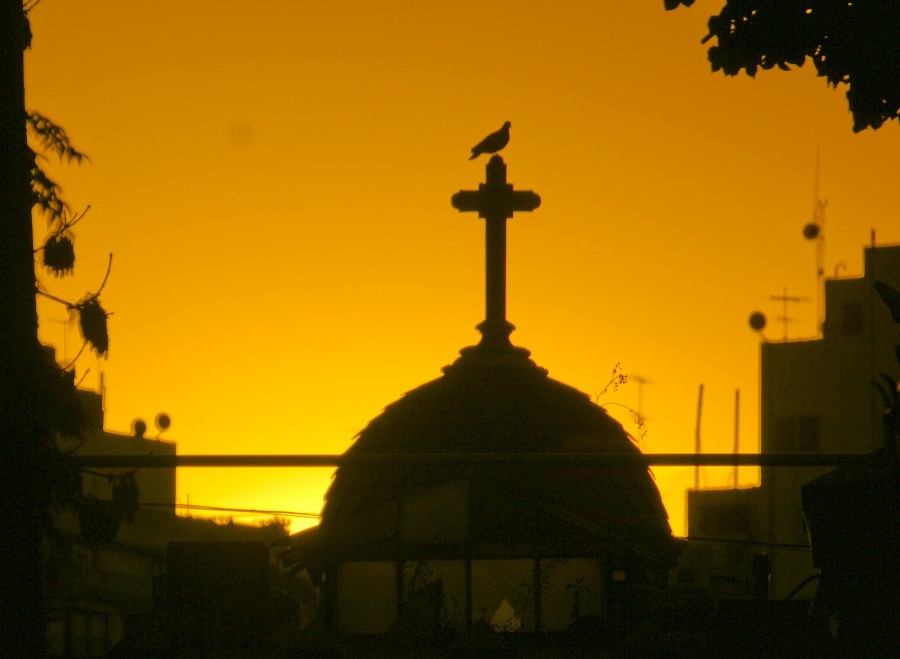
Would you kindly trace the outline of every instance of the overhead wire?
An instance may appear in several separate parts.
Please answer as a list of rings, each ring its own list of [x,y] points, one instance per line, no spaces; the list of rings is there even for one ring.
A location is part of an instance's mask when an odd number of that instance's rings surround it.
[[[319,513],[278,510],[253,509],[245,508],[204,505],[180,503],[154,502],[141,502],[139,506],[150,507],[182,509],[221,512],[233,512],[244,513],[250,515],[267,515],[302,518],[313,519],[318,519]]]

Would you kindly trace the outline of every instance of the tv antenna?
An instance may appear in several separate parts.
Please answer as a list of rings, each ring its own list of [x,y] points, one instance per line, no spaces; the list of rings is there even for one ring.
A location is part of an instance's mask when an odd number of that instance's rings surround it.
[[[640,375],[634,375],[634,374],[629,377],[636,382],[638,386],[637,389],[638,396],[637,413],[641,420],[647,421],[647,419],[644,415],[643,408],[643,397],[644,385],[649,384],[654,384],[654,382]]]
[[[788,340],[788,323],[793,321],[795,319],[788,316],[788,303],[798,303],[808,301],[808,298],[788,295],[787,287],[784,287],[782,295],[771,295],[772,300],[782,302],[783,311],[781,316],[775,318],[783,323],[783,340]]]
[[[820,199],[819,187],[820,171],[820,150],[817,146],[814,185],[813,214],[812,221],[806,224],[803,229],[803,235],[808,240],[816,242],[816,270],[817,310],[817,332],[824,322],[824,311],[823,307],[824,293],[824,273],[825,209],[828,201]]]
[[[63,320],[55,318],[49,318],[46,322],[56,323],[62,326],[63,330],[62,335],[62,362],[64,363],[68,362],[68,330],[71,323],[69,320]]]

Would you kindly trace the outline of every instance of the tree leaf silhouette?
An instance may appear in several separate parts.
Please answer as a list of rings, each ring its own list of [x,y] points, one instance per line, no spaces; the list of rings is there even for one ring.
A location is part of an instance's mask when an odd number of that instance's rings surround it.
[[[118,521],[115,516],[111,502],[98,499],[94,497],[84,497],[77,502],[76,508],[82,537],[91,545],[100,546],[108,544],[114,540],[118,526]]]
[[[43,215],[47,216],[48,225],[61,220],[67,208],[61,197],[61,188],[52,180],[35,164],[31,170],[31,185],[34,205],[38,207]]]
[[[708,58],[713,70],[733,77],[742,70],[753,77],[759,68],[790,70],[789,64],[800,68],[809,57],[819,75],[830,85],[847,84],[848,90],[846,96],[853,119],[854,133],[868,128],[877,129],[887,120],[900,118],[900,53],[896,46],[900,39],[900,6],[890,1],[856,2],[825,0],[725,0],[718,14],[708,20],[708,33],[701,42],[716,38],[716,44],[708,49]],[[693,4],[692,0],[664,0],[665,10]]]
[[[32,112],[27,115],[26,122],[28,128],[36,138],[39,145],[44,149],[56,153],[59,158],[68,162],[74,161],[80,164],[83,159],[90,161],[89,157],[72,146],[68,136],[63,128],[59,126],[46,117],[36,112]]]
[[[900,323],[900,292],[889,285],[881,281],[875,281],[873,286],[881,298],[885,305],[889,308],[892,318],[895,323]]]

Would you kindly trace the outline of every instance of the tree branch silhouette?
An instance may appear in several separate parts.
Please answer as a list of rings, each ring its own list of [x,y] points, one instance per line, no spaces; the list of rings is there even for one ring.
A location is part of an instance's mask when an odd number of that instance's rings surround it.
[[[709,48],[708,57],[713,72],[721,71],[728,76],[736,76],[742,71],[753,78],[759,69],[768,70],[776,68],[786,71],[803,66],[807,59],[811,60],[818,76],[824,78],[829,86],[846,85],[848,105],[853,117],[853,131],[858,132],[867,128],[878,129],[886,121],[900,116],[900,13],[900,6],[893,2],[852,2],[833,0],[726,0],[719,13],[708,19],[708,34],[702,39],[703,44],[715,37],[717,43]],[[664,0],[665,10],[693,5],[693,0]]]
[[[86,156],[72,146],[66,133],[42,115],[25,110],[24,53],[33,43],[29,15],[40,0],[0,0],[0,338],[0,460],[11,467],[4,480],[6,509],[8,514],[7,570],[0,571],[0,600],[5,618],[4,652],[6,656],[45,657],[46,630],[43,609],[45,601],[44,536],[52,521],[51,512],[57,505],[73,505],[82,498],[81,474],[71,456],[62,455],[56,440],[59,435],[80,436],[85,420],[76,393],[73,370],[63,370],[38,341],[36,253],[42,251],[47,265],[66,275],[75,261],[67,233],[76,219],[68,221],[60,187],[40,168],[36,151],[29,146],[29,135],[39,151],[55,152],[64,162],[82,162]],[[106,313],[99,304],[99,291],[78,302],[80,322],[98,326],[102,320],[103,331],[89,335],[93,348],[105,354],[109,342],[104,343]],[[45,241],[42,250],[34,250],[33,212],[37,210],[47,216],[52,240]]]

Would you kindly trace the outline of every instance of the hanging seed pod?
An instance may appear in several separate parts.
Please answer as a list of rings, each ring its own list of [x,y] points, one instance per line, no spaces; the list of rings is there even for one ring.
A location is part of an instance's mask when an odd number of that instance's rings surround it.
[[[59,277],[67,275],[72,273],[74,265],[75,255],[71,238],[63,234],[57,234],[49,237],[45,243],[43,249],[43,263],[55,276]]]
[[[107,321],[108,315],[95,296],[77,304],[72,308],[77,312],[80,327],[83,338],[99,356],[107,355],[109,344]]]

